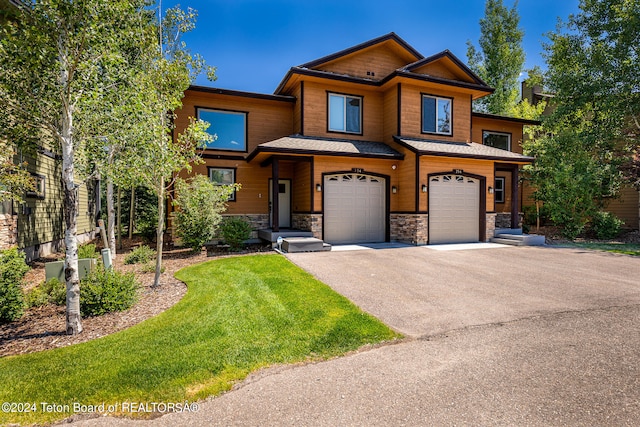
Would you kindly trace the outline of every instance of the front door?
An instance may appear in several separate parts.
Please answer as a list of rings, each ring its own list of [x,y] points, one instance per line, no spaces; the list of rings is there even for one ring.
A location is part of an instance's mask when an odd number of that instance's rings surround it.
[[[278,181],[279,195],[278,193],[279,213],[278,217],[279,219],[279,228],[291,228],[291,180],[282,179]],[[273,226],[272,208],[273,204],[273,190],[272,181],[270,178],[269,183],[269,201],[270,221],[270,225]]]

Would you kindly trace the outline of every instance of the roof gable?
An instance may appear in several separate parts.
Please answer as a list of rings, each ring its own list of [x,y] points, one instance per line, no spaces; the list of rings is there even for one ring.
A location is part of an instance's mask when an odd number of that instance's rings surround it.
[[[411,73],[431,76],[441,78],[486,86],[486,83],[453,54],[448,49],[435,55],[420,60],[404,67],[403,70]]]
[[[423,58],[421,54],[393,32],[313,61],[302,64],[298,68],[329,72],[336,74],[368,79],[375,81],[379,81],[396,70]]]

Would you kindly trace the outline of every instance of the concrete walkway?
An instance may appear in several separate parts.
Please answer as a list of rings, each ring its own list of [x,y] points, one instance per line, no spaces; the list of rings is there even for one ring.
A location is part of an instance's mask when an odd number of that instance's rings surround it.
[[[308,365],[270,368],[253,375],[233,391],[201,403],[198,413],[171,414],[137,425],[333,426],[338,425],[376,426],[399,425],[637,425],[640,415],[640,258],[570,249],[536,248],[498,248],[482,250],[436,251],[421,246],[398,249],[288,255],[291,259],[408,337],[399,343],[364,350],[345,357]],[[84,426],[111,425],[131,425],[133,421],[98,417],[77,423]]]

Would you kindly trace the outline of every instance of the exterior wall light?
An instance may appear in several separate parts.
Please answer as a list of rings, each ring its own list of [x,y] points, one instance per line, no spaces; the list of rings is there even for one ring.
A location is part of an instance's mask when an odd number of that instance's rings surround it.
[[[424,193],[426,193],[428,188],[427,189],[427,185],[425,184],[423,184],[421,188],[421,191]]]
[[[488,190],[489,194],[494,194],[494,188],[490,186],[489,185]]]
[[[391,190],[393,194],[396,194],[398,191],[398,187],[396,186],[392,186]]]
[[[321,184],[317,183],[319,184],[316,184],[316,190],[317,192],[321,192],[322,191],[322,187]]]

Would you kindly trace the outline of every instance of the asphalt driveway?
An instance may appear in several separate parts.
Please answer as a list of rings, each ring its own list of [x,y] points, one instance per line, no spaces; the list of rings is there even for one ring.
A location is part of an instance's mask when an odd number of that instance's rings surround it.
[[[501,247],[485,248],[479,244],[480,249],[441,251],[425,247],[406,246],[402,248],[287,254],[288,258],[391,327],[409,336],[422,337],[469,326],[505,322],[548,313],[583,310],[623,305],[640,304],[640,258],[601,252],[551,247]]]
[[[342,357],[318,363],[273,367],[254,373],[229,393],[200,402],[199,412],[169,414],[153,420],[143,421],[103,417],[82,420],[74,424],[81,426],[277,426],[423,426],[427,425],[512,426],[583,426],[638,425],[640,411],[640,258],[605,253],[553,248],[502,248],[440,252],[423,246],[390,249],[287,255],[295,262],[409,338],[392,345],[369,348]]]

